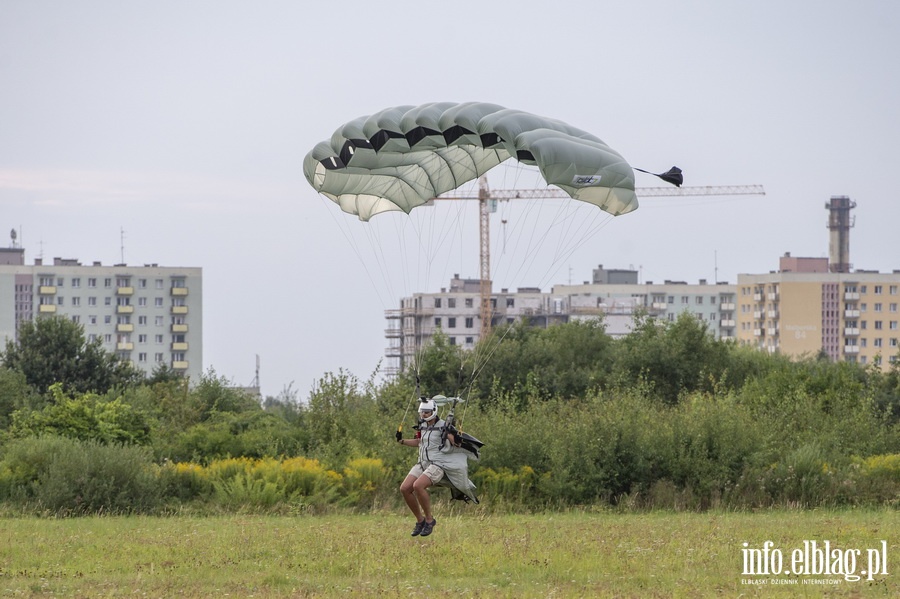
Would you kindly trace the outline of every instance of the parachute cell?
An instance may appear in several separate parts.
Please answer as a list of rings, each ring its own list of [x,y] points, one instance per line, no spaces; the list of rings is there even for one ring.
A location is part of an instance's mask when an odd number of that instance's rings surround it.
[[[313,188],[334,201],[345,211],[365,221],[379,213],[398,210],[407,212],[437,196],[475,179],[509,158],[537,167],[547,183],[559,187],[575,199],[593,204],[616,216],[637,209],[633,170],[623,157],[597,137],[563,122],[492,104],[471,102],[462,104],[442,103],[387,108],[371,116],[359,117],[338,128],[330,140],[317,144],[304,158],[304,174]]]

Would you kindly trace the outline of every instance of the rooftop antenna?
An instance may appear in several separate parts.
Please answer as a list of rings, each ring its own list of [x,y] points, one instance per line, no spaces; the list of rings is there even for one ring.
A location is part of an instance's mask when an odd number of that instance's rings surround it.
[[[10,247],[12,248],[16,248],[18,247],[17,242],[17,232],[15,228],[12,228],[10,234],[11,239],[11,243]]]
[[[125,265],[125,248],[124,244],[125,236],[125,232],[123,227],[120,227],[120,244],[121,260],[121,264]]]

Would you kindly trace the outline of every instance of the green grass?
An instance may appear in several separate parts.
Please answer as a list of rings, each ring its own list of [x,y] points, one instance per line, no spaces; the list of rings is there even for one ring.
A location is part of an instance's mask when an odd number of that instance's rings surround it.
[[[428,597],[771,597],[792,596],[888,597],[900,595],[900,539],[900,511],[777,511],[754,513],[575,513],[528,515],[493,515],[441,506],[435,533],[426,539],[408,537],[414,520],[398,512],[380,515],[161,517],[92,517],[65,519],[0,518],[0,597],[174,597],[344,597],[408,597],[425,590]],[[875,580],[811,586],[742,585],[742,543],[758,547],[770,539],[788,556],[806,540],[830,541],[833,547],[866,549],[887,541],[888,575]]]

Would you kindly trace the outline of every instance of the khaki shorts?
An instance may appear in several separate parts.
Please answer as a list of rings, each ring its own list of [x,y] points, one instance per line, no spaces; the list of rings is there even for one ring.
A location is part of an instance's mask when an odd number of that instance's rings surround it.
[[[433,463],[425,469],[422,468],[421,464],[416,463],[409,472],[409,476],[417,478],[423,475],[427,476],[432,482],[433,484],[437,484],[443,477],[445,473],[443,469]]]

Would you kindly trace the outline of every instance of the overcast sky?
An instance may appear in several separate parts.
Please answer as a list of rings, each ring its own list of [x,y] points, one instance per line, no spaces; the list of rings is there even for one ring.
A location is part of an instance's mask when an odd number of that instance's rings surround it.
[[[80,1],[0,0],[0,232],[19,228],[27,259],[62,257],[113,264],[126,263],[202,267],[204,280],[204,365],[238,384],[250,384],[259,354],[263,394],[275,395],[291,383],[304,399],[316,378],[342,368],[365,380],[374,371],[386,347],[384,311],[396,307],[401,293],[440,290],[454,273],[477,278],[477,215],[473,207],[421,209],[453,214],[447,226],[427,216],[428,249],[372,266],[366,260],[392,242],[387,216],[375,235],[312,190],[301,173],[302,157],[344,122],[391,106],[440,101],[486,101],[562,120],[599,136],[636,167],[661,171],[678,164],[689,186],[761,184],[767,195],[696,200],[646,200],[636,212],[606,221],[561,253],[533,241],[560,212],[510,203],[491,218],[496,288],[586,281],[595,267],[640,269],[642,281],[717,279],[735,283],[737,274],[773,271],[780,255],[828,256],[825,202],[833,195],[849,195],[857,204],[849,257],[856,269],[900,269],[900,207],[894,175],[900,165],[900,35],[900,3],[883,1],[621,2],[512,1],[396,2]],[[534,187],[534,182],[509,169],[488,177],[493,187]],[[403,271],[417,273],[426,259],[429,276],[401,276],[399,286],[387,281]],[[638,187],[660,184],[641,174]],[[432,228],[453,227],[446,239]]]

